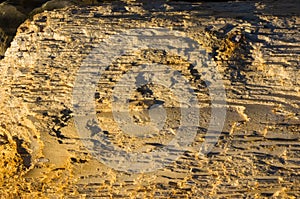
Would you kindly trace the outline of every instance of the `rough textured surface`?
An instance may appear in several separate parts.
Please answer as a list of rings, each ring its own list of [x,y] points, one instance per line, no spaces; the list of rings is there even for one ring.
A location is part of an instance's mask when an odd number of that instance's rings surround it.
[[[32,18],[36,14],[47,10],[48,11],[63,8],[74,5],[80,6],[95,5],[100,3],[96,0],[67,0],[63,1],[59,0],[50,0],[52,1],[46,0],[9,0],[5,1],[0,1],[0,29],[1,27],[0,34],[0,56],[2,57],[9,46],[12,40],[16,33],[16,31],[20,24],[24,22],[28,18]],[[6,35],[4,37],[2,34],[2,29]]]
[[[299,3],[291,1],[283,3],[277,2],[271,3],[238,2],[208,3],[158,2],[156,4],[132,2],[122,3],[108,3],[98,7],[88,7],[84,8],[72,7],[58,11],[44,12],[27,21],[19,27],[18,32],[0,65],[1,85],[0,146],[3,152],[0,159],[1,173],[1,195],[6,198],[13,197],[40,196],[52,198],[62,197],[71,198],[85,197],[90,198],[100,197],[107,198],[227,198],[261,198],[265,197],[284,198],[300,198],[300,126],[299,118],[300,92],[299,47],[300,33]],[[131,138],[122,134],[118,129],[111,116],[110,97],[114,85],[123,72],[140,63],[149,62],[165,64],[181,72],[190,82],[198,96],[201,103],[201,120],[195,141],[188,151],[174,163],[159,171],[141,174],[130,174],[113,170],[92,157],[82,144],[75,127],[73,118],[72,91],[76,74],[83,60],[99,42],[111,35],[136,27],[164,27],[187,32],[189,36],[205,47],[215,61],[225,83],[227,98],[227,120],[219,140],[212,152],[206,156],[198,156],[198,147],[203,141],[210,113],[207,89],[196,71],[192,70],[191,65],[179,57],[161,51],[145,50],[121,57],[113,63],[99,82],[95,98],[99,121],[114,144],[129,150],[133,150],[146,145],[145,141]],[[167,91],[150,85],[146,90],[150,90],[158,96],[145,95],[141,92],[137,92],[131,104],[135,111],[148,106],[147,101],[158,98],[168,103],[175,98]],[[176,107],[171,110],[175,116],[168,121],[175,129],[177,124]],[[145,113],[136,114],[136,122],[144,122]],[[163,144],[167,140],[167,136],[150,142]],[[148,146],[150,150],[160,145]]]

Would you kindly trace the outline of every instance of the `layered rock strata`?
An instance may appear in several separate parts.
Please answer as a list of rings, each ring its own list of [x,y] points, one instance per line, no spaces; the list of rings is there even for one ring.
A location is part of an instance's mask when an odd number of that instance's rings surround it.
[[[24,23],[18,28],[17,34],[0,63],[1,87],[0,146],[2,151],[0,161],[1,168],[0,183],[1,196],[8,198],[18,197],[75,198],[81,197],[94,198],[98,197],[109,198],[257,198],[275,197],[282,198],[298,198],[300,194],[300,159],[299,155],[300,147],[299,107],[300,103],[299,58],[300,22],[298,4],[292,1],[283,4],[279,2],[272,4],[246,2],[198,3],[176,2],[159,2],[155,4],[143,2],[111,3],[83,8],[73,7],[40,13]],[[200,119],[196,136],[193,142],[177,160],[163,168],[149,173],[134,173],[118,171],[104,164],[93,156],[83,144],[83,140],[75,126],[73,96],[75,82],[80,66],[100,43],[111,36],[136,28],[165,28],[175,31],[181,31],[204,48],[215,64],[226,89],[226,120],[220,136],[214,148],[205,156],[199,156],[199,148],[204,141],[211,117],[211,105],[209,88],[209,82],[204,82],[202,73],[194,68],[193,64],[183,58],[160,49],[144,49],[121,56],[112,62],[97,82],[95,94],[96,115],[104,135],[115,145],[128,152],[137,151],[147,152],[159,149],[167,144],[180,124],[180,107],[178,101],[170,89],[150,84],[137,89],[130,100],[129,107],[135,122],[141,124],[149,123],[149,115],[146,110],[154,104],[164,105],[168,116],[165,126],[169,131],[160,133],[154,136],[142,139],[122,133],[113,116],[111,98],[114,87],[129,70],[146,63],[151,64],[165,65],[179,72],[187,79],[199,102]],[[286,11],[278,12],[284,6]]]

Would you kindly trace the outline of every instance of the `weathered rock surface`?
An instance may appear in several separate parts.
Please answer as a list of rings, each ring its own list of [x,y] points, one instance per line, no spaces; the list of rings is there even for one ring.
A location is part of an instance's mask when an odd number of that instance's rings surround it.
[[[82,6],[95,5],[100,3],[96,0],[66,0],[64,1],[58,0],[8,0],[6,1],[0,1],[0,27],[9,38],[8,40],[3,40],[1,36],[0,45],[0,56],[2,57],[9,46],[12,39],[15,35],[16,31],[20,24],[24,22],[28,18],[32,18],[33,15],[40,13],[47,10],[48,11],[72,6],[73,5]]]
[[[284,3],[276,2],[272,4],[246,2],[200,3],[172,2],[167,3],[162,1],[155,4],[134,2],[121,3],[106,3],[100,6],[82,8],[74,7],[38,14],[20,26],[18,32],[0,65],[1,84],[0,147],[3,152],[0,159],[1,173],[0,178],[1,186],[0,191],[2,196],[7,198],[21,196],[57,198],[101,197],[106,198],[260,198],[268,197],[281,198],[300,198],[300,131],[299,108],[300,104],[299,55],[300,26],[299,5],[293,1]],[[133,174],[117,171],[100,162],[92,156],[82,143],[74,123],[73,90],[77,73],[83,61],[103,39],[129,29],[162,27],[186,32],[188,36],[204,47],[215,62],[226,88],[227,112],[226,121],[220,137],[213,150],[206,156],[198,156],[199,146],[203,143],[210,119],[210,97],[200,71],[196,71],[190,63],[178,56],[160,50],[146,49],[122,56],[113,62],[99,80],[95,97],[97,117],[102,128],[111,142],[127,151],[143,150],[147,151],[156,150],[167,143],[172,135],[159,133],[159,137],[140,139],[123,134],[114,120],[111,109],[111,96],[115,85],[128,70],[144,63],[157,63],[166,65],[181,72],[190,83],[200,102],[200,117],[199,128],[194,142],[178,160],[162,169],[154,172]],[[167,127],[175,130],[179,124],[177,101],[166,88],[150,85],[137,91],[131,100],[130,106],[136,122],[145,123],[148,115],[140,111],[150,106],[156,99],[163,101],[168,111]],[[285,11],[277,12],[280,7],[286,7]]]

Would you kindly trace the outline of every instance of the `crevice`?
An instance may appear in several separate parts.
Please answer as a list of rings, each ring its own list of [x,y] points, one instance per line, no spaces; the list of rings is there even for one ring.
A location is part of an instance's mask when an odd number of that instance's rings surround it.
[[[23,145],[24,141],[24,140],[19,138],[15,136],[14,135],[13,139],[16,143],[17,147],[17,152],[21,157],[23,161],[23,164],[27,170],[31,165],[31,155]]]

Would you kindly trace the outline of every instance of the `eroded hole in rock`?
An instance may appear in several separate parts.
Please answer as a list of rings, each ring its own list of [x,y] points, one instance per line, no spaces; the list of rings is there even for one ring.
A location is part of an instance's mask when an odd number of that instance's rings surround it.
[[[16,143],[17,147],[17,152],[21,157],[23,161],[23,164],[27,169],[30,168],[31,164],[31,156],[27,149],[23,146],[24,142],[24,140],[19,138],[15,136],[14,135],[13,139]]]
[[[53,133],[54,131],[54,136],[55,136],[60,139],[64,139],[68,138],[66,136],[62,134],[61,129],[66,126],[67,126],[68,121],[72,118],[72,111],[70,109],[66,108],[61,111],[59,116],[52,116],[54,125],[52,128]]]

